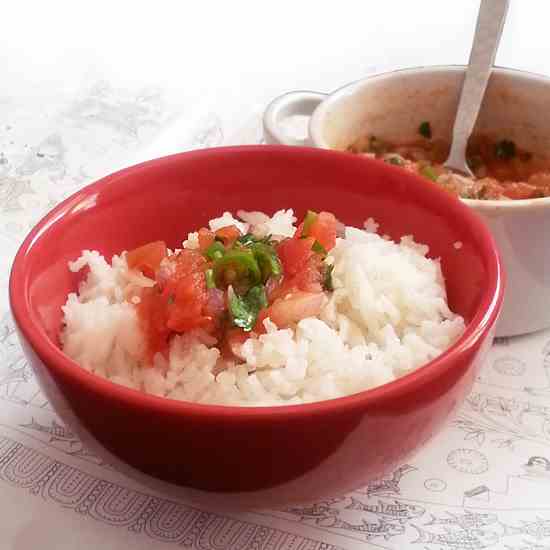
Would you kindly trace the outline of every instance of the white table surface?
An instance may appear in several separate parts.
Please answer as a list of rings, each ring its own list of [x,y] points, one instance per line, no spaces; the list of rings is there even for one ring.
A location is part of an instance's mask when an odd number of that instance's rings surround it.
[[[256,142],[259,137],[259,115],[269,99],[292,88],[329,91],[372,72],[386,68],[467,62],[478,2],[474,0],[409,0],[319,2],[303,1],[167,2],[39,2],[6,0],[2,3],[0,41],[0,432],[17,440],[13,427],[21,426],[20,413],[52,426],[44,403],[36,405],[36,395],[15,395],[31,389],[10,381],[17,368],[26,374],[7,308],[8,267],[24,234],[41,215],[69,193],[103,175],[137,161],[185,149],[237,142]],[[348,540],[334,532],[292,527],[284,513],[269,521],[253,515],[244,518],[253,524],[270,526],[273,545],[259,544],[258,550],[378,547],[444,550],[479,547],[525,550],[550,549],[550,503],[529,485],[515,493],[509,486],[523,486],[522,465],[530,455],[550,455],[546,426],[550,419],[550,401],[546,399],[548,334],[517,342],[501,342],[477,385],[469,411],[459,417],[453,433],[440,439],[440,445],[451,450],[458,445],[492,458],[490,482],[479,477],[478,484],[493,483],[493,501],[503,515],[523,498],[520,516],[498,517],[520,531],[506,531],[497,541],[463,529],[448,511],[465,514],[464,501],[427,509],[448,520],[449,532],[431,540],[368,538]],[[0,476],[0,548],[8,550],[90,548],[165,548],[173,545],[70,510],[42,494],[37,496],[1,471]],[[543,0],[513,0],[496,64],[550,74],[549,3]],[[415,466],[433,484],[444,474],[429,476],[429,468],[439,468],[438,448],[426,449]],[[487,414],[490,399],[502,402],[506,422],[493,418],[481,427],[479,398],[487,405],[482,414]],[[541,418],[544,426],[511,425],[510,405]],[[486,450],[491,434],[501,433],[507,455],[498,463],[499,450]],[[236,549],[236,545],[208,541],[192,547]],[[407,489],[403,498],[415,501],[414,489]],[[529,393],[523,386],[536,384],[539,390]],[[528,521],[543,518],[538,530]],[[509,383],[516,367],[521,373]],[[525,364],[533,365],[533,372],[525,372]],[[463,483],[477,484],[468,477]]]

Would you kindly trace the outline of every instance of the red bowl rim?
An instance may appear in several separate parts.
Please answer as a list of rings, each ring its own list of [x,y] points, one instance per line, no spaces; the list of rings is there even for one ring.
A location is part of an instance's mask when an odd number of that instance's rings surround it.
[[[262,419],[278,419],[282,420],[301,415],[311,416],[333,412],[341,412],[392,399],[397,401],[400,395],[426,383],[436,374],[442,374],[453,366],[447,360],[464,354],[486,334],[496,322],[502,305],[505,277],[500,257],[492,235],[481,219],[466,206],[434,186],[433,192],[446,195],[456,211],[482,238],[482,249],[489,259],[488,284],[476,313],[466,327],[464,334],[446,351],[417,370],[389,383],[347,396],[305,404],[270,406],[247,406],[202,404],[155,396],[117,384],[87,371],[67,356],[43,334],[43,330],[32,319],[24,266],[26,253],[50,226],[59,222],[66,210],[86,197],[97,193],[105,186],[116,183],[118,178],[136,174],[149,167],[172,163],[182,158],[189,160],[214,155],[248,154],[269,148],[275,153],[304,152],[311,157],[332,155],[358,158],[348,153],[326,150],[310,147],[295,147],[279,145],[246,145],[213,148],[185,152],[151,160],[125,168],[102,178],[71,195],[45,215],[33,228],[20,246],[13,263],[10,276],[9,291],[10,304],[16,324],[24,337],[48,369],[55,370],[79,385],[113,400],[135,407],[141,407],[160,414],[177,414],[215,418],[231,421]],[[401,171],[395,167],[386,164],[388,170]],[[361,158],[362,163],[379,161]]]

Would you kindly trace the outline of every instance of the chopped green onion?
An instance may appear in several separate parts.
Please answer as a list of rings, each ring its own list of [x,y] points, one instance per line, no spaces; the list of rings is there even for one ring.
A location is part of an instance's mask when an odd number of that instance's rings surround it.
[[[307,237],[312,226],[315,222],[317,218],[318,214],[314,211],[308,210],[305,217],[303,222],[302,237]]]
[[[386,159],[385,158],[385,162],[393,165],[402,166],[404,163],[402,159],[397,156],[393,156]]]
[[[282,275],[282,266],[276,251],[272,246],[261,242],[259,242],[252,245],[251,248],[253,254],[261,270],[263,283],[271,276],[278,278]]]
[[[218,241],[215,241],[206,249],[205,254],[209,259],[214,260],[218,260],[224,256],[225,252],[225,248],[222,243]]]
[[[431,126],[429,121],[424,121],[419,125],[418,132],[424,137],[428,139],[432,139],[432,131]]]
[[[174,304],[175,300],[175,294],[170,294],[167,299],[167,304],[170,305]]]
[[[334,289],[332,278],[332,273],[334,269],[334,265],[327,265],[324,273],[323,282],[323,289],[329,291],[333,291]]]
[[[496,143],[494,152],[496,157],[500,159],[504,159],[506,160],[516,157],[516,147],[514,142],[509,140],[502,140]]]
[[[235,244],[247,247],[257,243],[261,243],[272,246],[271,235],[267,235],[266,237],[259,238],[250,233],[246,233],[248,234],[243,235],[236,240]]]
[[[214,271],[215,281],[219,283],[230,282],[236,279],[246,279],[249,284],[253,286],[259,283],[262,279],[262,275],[258,264],[252,253],[249,249],[231,249],[222,257],[218,259],[214,264]],[[226,278],[231,281],[225,281]],[[224,277],[227,273],[228,277]]]
[[[314,252],[322,255],[326,255],[327,253],[326,249],[320,243],[316,239],[311,248]]]
[[[229,309],[231,319],[234,325],[241,328],[247,332],[252,330],[256,322],[259,311],[268,305],[267,299],[263,285],[258,285],[253,287],[243,296],[239,296],[234,292],[232,287],[228,287]]]
[[[237,237],[236,243],[246,247],[258,242],[258,240],[253,234],[249,233],[243,235],[238,238]]]
[[[438,176],[431,166],[424,166],[420,171],[421,174],[432,181],[436,182],[438,177]]]
[[[257,238],[251,234],[247,234],[237,239],[236,244],[234,249],[238,250],[240,245],[240,250],[245,249],[250,250],[257,262],[261,272],[263,283],[271,276],[278,278],[282,273],[282,267],[279,258],[275,249],[271,243],[270,236],[263,238]]]
[[[213,269],[208,269],[205,271],[206,285],[208,289],[216,288],[216,284],[215,282]]]

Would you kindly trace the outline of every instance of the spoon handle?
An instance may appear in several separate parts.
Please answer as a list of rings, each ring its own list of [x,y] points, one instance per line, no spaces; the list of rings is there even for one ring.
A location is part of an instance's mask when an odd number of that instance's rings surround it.
[[[481,0],[474,39],[470,56],[469,65],[466,72],[454,125],[451,149],[447,163],[450,165],[463,164],[465,158],[467,143],[475,125],[491,72],[503,29],[510,0]]]

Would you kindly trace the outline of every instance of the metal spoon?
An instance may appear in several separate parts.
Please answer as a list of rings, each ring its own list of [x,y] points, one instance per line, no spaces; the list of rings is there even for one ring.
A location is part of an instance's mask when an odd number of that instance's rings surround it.
[[[504,25],[510,0],[481,0],[474,39],[461,93],[453,130],[452,142],[449,155],[444,164],[445,168],[470,176],[474,176],[466,161],[466,152],[467,144],[476,122],[489,79]]]

